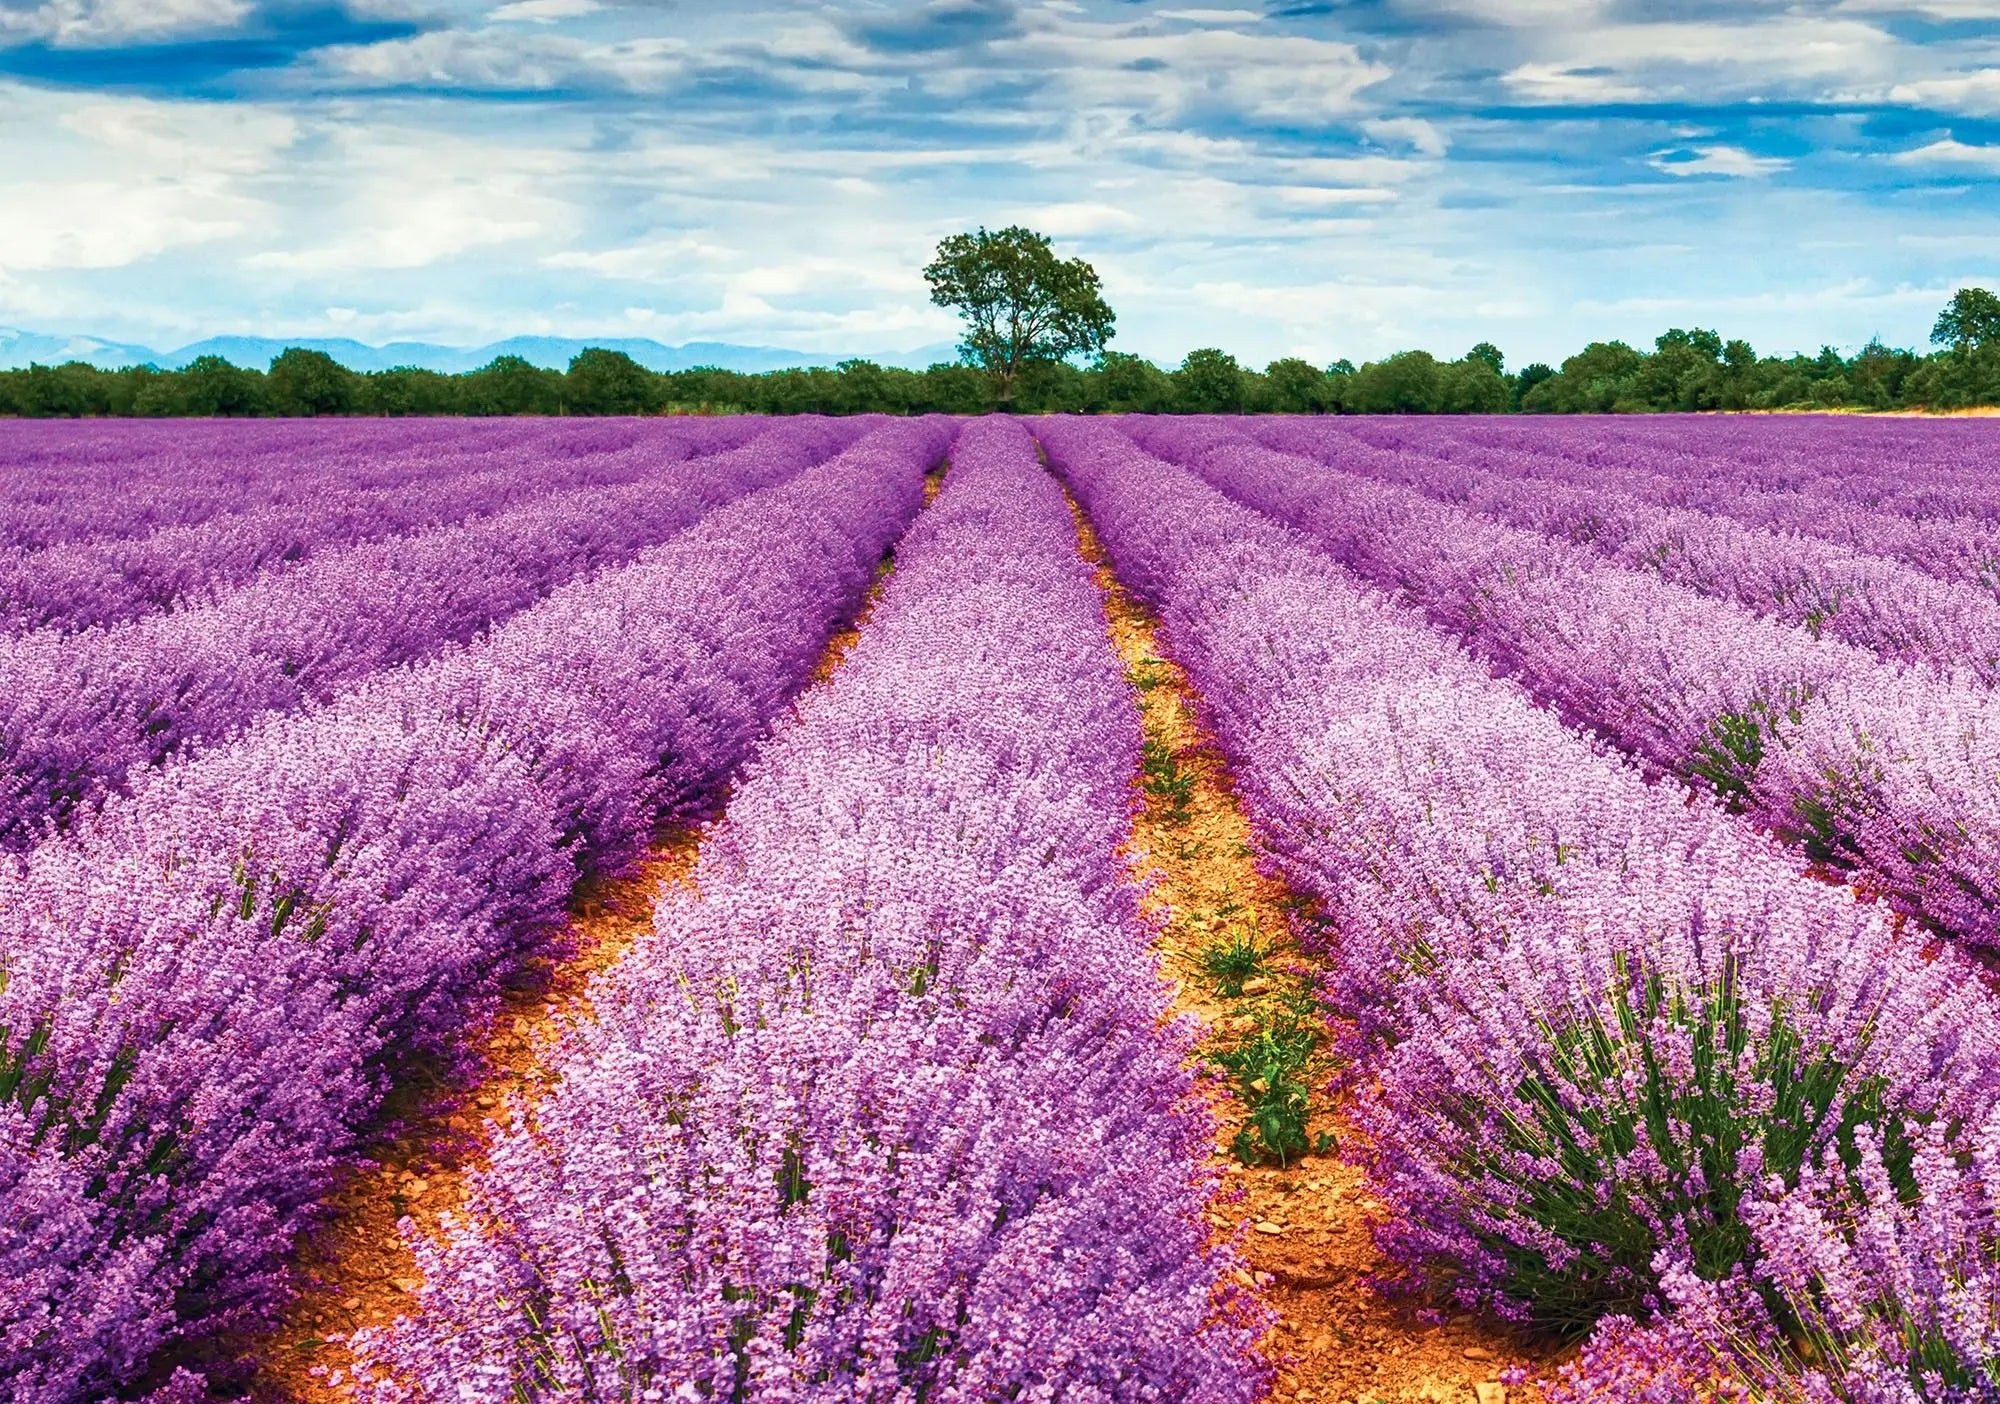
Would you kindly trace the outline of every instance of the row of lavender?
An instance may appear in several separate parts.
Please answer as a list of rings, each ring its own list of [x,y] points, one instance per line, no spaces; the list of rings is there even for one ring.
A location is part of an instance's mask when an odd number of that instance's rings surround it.
[[[1571,1388],[1578,1399],[1694,1401],[1723,1384],[1758,1398],[1942,1402],[1987,1397],[1999,1386],[2000,1288],[1993,1215],[2000,1150],[2000,1009],[1969,965],[1894,934],[1877,911],[1802,875],[1784,853],[1707,801],[1659,784],[1578,736],[1407,611],[1364,586],[1307,541],[1102,426],[1070,421],[1040,430],[1051,459],[1084,501],[1122,574],[1161,611],[1168,643],[1196,680],[1271,856],[1326,917],[1329,1003],[1352,1024],[1353,1084],[1372,1179],[1390,1211],[1384,1246],[1420,1280],[1543,1326],[1575,1330],[1607,1322]]]
[[[778,482],[852,441],[865,423],[805,419],[779,426],[737,449],[689,464],[654,465],[634,482],[553,492],[474,521],[326,553],[292,570],[268,573],[206,606],[181,609],[110,629],[63,635],[46,629],[0,642],[0,674],[9,684],[0,708],[0,844],[19,849],[125,781],[128,774],[268,713],[291,711],[392,665],[422,658],[528,606],[568,580],[626,561],[727,501]]]
[[[1991,480],[1990,429],[1963,421],[1889,422],[1819,417],[1773,421],[1709,417],[1641,421],[1619,418],[1567,421],[1495,421],[1437,435],[1476,448],[1504,446],[1603,469],[1639,468],[1661,474],[1692,492],[1788,493],[1821,500],[1853,502],[1913,515],[1993,517],[2000,509],[2000,497]],[[1411,427],[1427,440],[1424,426],[1405,423],[1355,426],[1359,437],[1392,445]]]
[[[1406,487],[1273,451],[1221,424],[1135,425],[1148,444],[1192,468],[1231,497],[1308,532],[1334,558],[1406,597],[1569,721],[1598,730],[1656,770],[1697,780],[1749,809],[1758,820],[1969,942],[1992,946],[2000,936],[2000,700],[1977,679],[1920,672],[1612,562],[1564,540],[1494,522]]]
[[[2000,679],[2000,602],[1989,589],[1963,580],[1939,578],[1902,561],[1866,553],[1834,542],[1756,527],[1701,509],[1663,506],[1620,488],[1618,474],[1580,466],[1567,473],[1544,456],[1483,448],[1474,454],[1439,454],[1415,434],[1400,452],[1377,451],[1339,433],[1315,433],[1309,425],[1272,423],[1257,427],[1259,441],[1314,457],[1335,467],[1399,483],[1488,517],[1575,544],[1627,568],[1649,572],[1702,594],[1733,600],[1754,612],[1942,675],[1963,669],[1988,685]]]
[[[1737,474],[1731,458],[1697,459],[1656,440],[1612,441],[1593,446],[1586,431],[1561,432],[1545,427],[1484,425],[1478,430],[1405,424],[1355,427],[1346,433],[1329,433],[1298,424],[1274,431],[1285,437],[1269,441],[1293,451],[1322,453],[1358,443],[1449,459],[1479,470],[1631,495],[1650,505],[1698,511],[1791,538],[1807,538],[1906,565],[1927,574],[1989,594],[2000,591],[2000,497],[1986,475],[1961,488],[1941,488],[1925,479],[1925,469],[1885,470],[1886,484],[1869,486],[1869,448],[1844,427],[1815,426],[1822,479],[1785,487]],[[1678,422],[1680,444],[1706,442],[1720,431],[1714,421]],[[1752,445],[1731,434],[1719,441],[1746,452]],[[1949,499],[1966,491],[1976,494],[1971,503]]]
[[[318,423],[267,424],[125,424],[116,432],[87,432],[68,425],[10,425],[0,460],[0,549],[30,551],[65,542],[139,537],[164,528],[193,526],[245,512],[308,501],[329,483],[357,489],[393,487],[420,479],[441,461],[493,458],[534,445],[545,460],[616,451],[660,435],[658,428],[629,421],[575,426],[552,423],[442,426],[411,421]],[[731,436],[743,430],[717,422],[673,426],[667,437]]]
[[[40,549],[18,548],[0,555],[0,627],[12,632],[50,626],[68,629],[114,623],[211,596],[259,575],[358,542],[464,521],[563,490],[633,481],[685,460],[736,447],[762,430],[754,421],[733,420],[606,430],[595,440],[565,435],[568,451],[554,452],[551,432],[524,434],[506,444],[427,444],[415,454],[383,442],[381,456],[348,468],[320,453],[291,460],[272,485],[285,490],[281,500],[235,508],[197,523],[166,526],[141,536],[91,534]],[[79,529],[121,507],[157,499],[159,490],[122,482],[89,501]],[[242,464],[244,457],[224,456],[222,463]]]
[[[1211,1118],[1193,1101],[1187,1031],[1164,1023],[1165,996],[1118,849],[1128,836],[1140,730],[1068,512],[1017,423],[990,420],[965,431],[941,496],[898,550],[898,566],[852,655],[766,748],[705,846],[693,887],[663,893],[651,937],[590,991],[596,1020],[573,1031],[559,1057],[560,1087],[497,1146],[445,1244],[416,1240],[426,1279],[416,1316],[362,1337],[369,1397],[379,1401],[631,1399],[1251,1401],[1266,1376],[1251,1350],[1263,1317],[1234,1284],[1234,1252],[1209,1242]]]
[[[425,665],[386,673],[327,704],[261,719],[240,740],[151,773],[64,838],[38,846],[0,892],[0,1318],[0,1393],[22,1403],[122,1396],[192,1397],[231,1368],[209,1354],[234,1331],[269,1321],[288,1293],[285,1253],[378,1117],[385,1092],[417,1061],[451,1060],[523,957],[551,947],[578,876],[620,869],[638,853],[659,815],[700,803],[809,672],[832,629],[855,608],[880,556],[919,506],[922,477],[951,437],[945,422],[885,426],[838,457],[727,507],[627,565],[567,587],[471,644]]]

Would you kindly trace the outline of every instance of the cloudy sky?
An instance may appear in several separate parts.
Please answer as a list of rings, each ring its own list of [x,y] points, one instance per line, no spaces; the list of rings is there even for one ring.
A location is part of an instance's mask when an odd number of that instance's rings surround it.
[[[952,319],[927,304],[919,270],[938,238],[966,227],[1026,221],[1097,264],[1121,320],[1117,346],[1172,363],[1193,345],[1220,344],[1247,359],[1365,357],[1416,345],[1452,354],[1490,338],[1518,362],[1557,358],[1595,336],[1647,340],[1667,325],[1708,325],[1772,351],[1925,340],[1936,309],[1960,282],[2000,279],[2000,0],[1251,0],[1209,8],[1131,0],[0,0],[0,324],[172,345],[219,332],[478,342],[518,333],[731,340],[829,352],[884,352],[950,341]]]

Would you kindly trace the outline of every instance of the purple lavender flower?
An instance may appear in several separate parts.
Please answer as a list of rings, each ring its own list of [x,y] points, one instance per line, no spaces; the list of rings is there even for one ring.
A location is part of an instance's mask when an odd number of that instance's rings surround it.
[[[643,849],[657,817],[708,795],[808,675],[831,631],[855,609],[883,551],[919,506],[922,475],[948,444],[951,427],[935,420],[888,425],[838,457],[728,506],[625,566],[570,584],[481,639],[422,667],[392,671],[329,703],[259,720],[237,741],[163,768],[0,878],[0,1101],[0,1255],[33,1290],[0,1314],[0,1382],[22,1404],[195,1386],[166,1372],[178,1360],[230,1383],[229,1363],[201,1353],[236,1329],[269,1322],[289,1289],[285,1253],[377,1120],[385,1091],[419,1059],[452,1058],[524,955],[549,949],[579,871],[615,870]]]
[[[535,1132],[503,1135],[447,1243],[418,1245],[426,1282],[413,1317],[361,1337],[377,1401],[707,1397],[836,1401],[889,1398],[1246,1401],[1260,1396],[1268,1369],[1249,1351],[1266,1319],[1233,1285],[1234,1252],[1211,1243],[1202,1212],[1215,1190],[1211,1118],[1192,1101],[1188,1031],[1164,1022],[1165,996],[1121,856],[1139,747],[1137,716],[1063,502],[1014,423],[989,420],[966,431],[942,495],[898,552],[898,568],[844,668],[768,744],[705,846],[692,893],[663,894],[652,936],[590,992],[599,1021],[575,1029],[560,1057],[561,1086],[534,1111]]]
[[[113,628],[65,636],[45,629],[0,641],[0,676],[8,684],[0,712],[0,845],[22,848],[141,769],[265,714],[323,699],[386,667],[423,658],[538,600],[565,581],[622,561],[685,528],[715,506],[789,476],[852,441],[862,425],[803,419],[781,424],[748,444],[686,468],[673,464],[628,483],[557,492],[468,523],[328,552],[293,570],[267,575],[202,607],[181,609]]]
[[[1969,1282],[1967,1321],[1990,1301],[1971,1267],[1995,1248],[1990,1223],[1959,1213],[1960,1232],[1850,1228],[1857,1221],[1901,1226],[1921,1181],[1900,1148],[1929,1137],[1936,1167],[1975,1160],[2000,1090],[2000,1010],[1975,969],[1901,935],[1849,892],[1806,879],[1790,855],[1708,800],[1656,781],[1562,725],[1514,684],[1494,678],[1415,613],[1368,589],[1293,532],[1239,506],[1101,424],[1054,420],[1038,428],[1052,461],[1083,498],[1121,571],[1161,612],[1175,656],[1190,669],[1274,864],[1321,907],[1333,1007],[1353,1022],[1354,1086],[1366,1165],[1391,1214],[1379,1237],[1390,1254],[1435,1289],[1547,1326],[1582,1331],[1607,1312],[1641,1317],[1685,1302],[1670,1336],[1631,1335],[1637,1353],[1595,1352],[1608,1397],[1673,1399],[1722,1371],[1720,1351],[1697,1345],[1694,1282],[1729,1307],[1730,1339],[1774,1340],[1816,1290],[1785,1269],[1809,1234],[1781,1240],[1769,1202],[1843,1205],[1814,1220],[1841,1251],[1872,1254],[1871,1284],[1884,1282],[1891,1237],[1922,1266],[1913,1283]],[[1977,1330],[1948,1335],[1914,1312],[1930,1334],[1926,1367],[1976,1373],[1991,1347]],[[1859,1391],[1861,1330],[1842,1327],[1842,1370],[1824,1372]],[[1149,438],[1215,433],[1200,426],[1150,425]],[[1882,1314],[1877,1351],[1908,1318]]]

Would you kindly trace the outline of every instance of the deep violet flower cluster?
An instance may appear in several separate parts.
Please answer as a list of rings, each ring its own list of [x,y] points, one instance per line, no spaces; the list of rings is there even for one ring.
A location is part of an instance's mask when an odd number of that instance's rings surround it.
[[[332,551],[292,570],[267,574],[203,607],[178,610],[108,629],[65,635],[46,630],[0,640],[0,758],[0,845],[20,848],[123,781],[128,773],[201,741],[226,734],[262,713],[295,709],[389,666],[421,658],[533,603],[566,580],[624,561],[685,527],[716,505],[781,480],[852,441],[864,424],[805,418],[782,423],[740,448],[691,463],[669,463],[630,482],[554,493],[467,523]]]
[[[1594,1399],[1682,1399],[1675,1389],[1757,1377],[1774,1389],[1817,1378],[1815,1399],[1942,1401],[1957,1398],[1925,1373],[1987,1382],[2000,1306],[2000,1248],[1991,1211],[1992,1119],[2000,1091],[2000,1007],[1970,964],[1895,933],[1877,909],[1804,876],[1782,850],[1703,797],[1657,782],[1575,733],[1403,608],[1368,589],[1297,535],[1241,507],[1102,424],[1055,420],[1038,427],[1052,464],[1073,484],[1124,577],[1161,612],[1168,645],[1196,682],[1271,859],[1323,915],[1330,1003],[1354,1024],[1356,1117],[1374,1187],[1391,1211],[1380,1241],[1423,1282],[1543,1325],[1574,1330],[1620,1312],[1572,1388]],[[1804,1321],[1822,1349],[1815,1378],[1795,1359],[1772,1363],[1781,1321]],[[1628,1318],[1658,1311],[1668,1323],[1645,1333]],[[1651,1362],[1613,1341],[1653,1347]]]
[[[565,587],[473,643],[422,666],[391,671],[326,704],[260,720],[240,740],[160,769],[0,880],[0,1292],[0,1392],[14,1404],[186,1393],[230,1368],[205,1356],[234,1329],[268,1323],[288,1292],[284,1254],[373,1124],[395,1079],[420,1059],[450,1057],[524,955],[551,947],[578,874],[619,869],[644,849],[658,815],[700,804],[806,678],[835,627],[857,608],[881,555],[918,509],[923,474],[947,448],[954,427],[936,419],[888,424],[837,457],[722,509],[627,565]]]
[[[1269,450],[1220,423],[1128,422],[1149,447],[1189,466],[1230,497],[1306,531],[1336,559],[1411,599],[1570,722],[1593,728],[1661,772],[1699,779],[1864,882],[1975,945],[2000,944],[2000,695],[1972,679],[1932,677],[1609,561],[1566,541],[1494,522],[1410,488]]]
[[[33,551],[0,552],[0,628],[12,632],[47,626],[71,629],[135,618],[189,600],[200,602],[267,569],[284,567],[350,544],[488,515],[520,502],[574,488],[627,482],[676,462],[734,446],[751,436],[741,428],[725,437],[699,422],[654,421],[636,437],[629,427],[606,433],[604,451],[550,453],[549,442],[567,440],[568,432],[537,424],[503,452],[482,441],[466,453],[447,441],[422,454],[401,453],[372,466],[371,478],[388,480],[356,485],[349,465],[304,455],[291,466],[303,491],[286,500],[132,538],[88,538]],[[117,497],[131,489],[121,483],[110,488]]]
[[[1400,452],[1378,451],[1353,441],[1342,449],[1322,434],[1313,456],[1350,470],[1401,482],[1487,517],[1575,542],[1611,560],[1709,595],[1732,599],[1757,613],[1944,674],[1966,668],[1987,685],[2000,679],[2000,601],[1985,589],[1932,577],[1914,567],[1812,537],[1751,526],[1705,511],[1656,505],[1624,491],[1592,469],[1561,479],[1541,473],[1546,460],[1515,451],[1489,448],[1444,459],[1424,452],[1422,441]],[[1257,428],[1258,439],[1275,445],[1309,439],[1310,427],[1275,420]]]
[[[502,1135],[447,1243],[416,1243],[426,1281],[413,1317],[360,1335],[372,1401],[650,1400],[1245,1401],[1261,1397],[1268,1370],[1250,1350],[1264,1321],[1234,1283],[1234,1250],[1211,1242],[1202,1213],[1216,1191],[1210,1114],[1191,1100],[1188,1031],[1164,1021],[1165,993],[1121,858],[1139,752],[1139,723],[1064,501],[1017,423],[990,419],[965,430],[941,495],[911,532],[855,650],[765,747],[705,845],[692,888],[663,891],[650,938],[591,990],[597,1021],[574,1029],[557,1060],[561,1084],[533,1110],[534,1132]]]

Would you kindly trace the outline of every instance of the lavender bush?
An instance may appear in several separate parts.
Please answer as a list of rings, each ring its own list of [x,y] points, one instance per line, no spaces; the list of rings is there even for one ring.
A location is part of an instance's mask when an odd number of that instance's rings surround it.
[[[1616,478],[1594,469],[1554,481],[1540,473],[1545,461],[1509,450],[1483,449],[1472,462],[1431,456],[1431,444],[1418,438],[1407,452],[1382,453],[1357,445],[1337,458],[1340,467],[1400,482],[1485,516],[1571,541],[1605,558],[1706,594],[1734,600],[1757,613],[1945,675],[1964,668],[1989,685],[2000,677],[2000,605],[1987,590],[1935,578],[1911,566],[1794,532],[1755,528],[1708,512],[1652,504],[1618,489]],[[1279,421],[1259,429],[1265,442],[1308,439],[1301,426]]]
[[[1214,1243],[1201,1213],[1216,1190],[1210,1117],[1190,1100],[1189,1033],[1164,1021],[1165,994],[1121,859],[1139,753],[1138,720],[1065,507],[1017,424],[990,420],[966,431],[942,495],[898,552],[898,567],[853,654],[766,748],[704,849],[693,892],[663,895],[651,938],[590,992],[598,1021],[574,1030],[560,1057],[561,1086],[496,1147],[447,1243],[417,1243],[426,1281],[413,1317],[361,1337],[373,1401],[643,1399],[1252,1401],[1268,1378],[1250,1349],[1265,1320],[1233,1284],[1234,1252]]]
[[[605,432],[605,449],[550,453],[558,432],[542,426],[502,453],[481,439],[471,453],[458,452],[449,440],[425,454],[386,454],[401,472],[386,483],[356,486],[351,469],[307,456],[292,465],[303,491],[282,501],[138,537],[95,538],[0,556],[0,628],[16,633],[47,626],[74,629],[139,617],[182,602],[200,603],[269,569],[283,568],[354,543],[461,522],[569,489],[629,482],[750,438],[742,429],[725,437],[700,424],[649,426],[636,440],[628,427]]]
[[[123,781],[127,773],[240,726],[261,713],[296,709],[388,666],[421,658],[532,603],[562,582],[624,560],[681,530],[718,504],[784,478],[852,440],[860,425],[804,420],[785,424],[739,449],[630,483],[558,493],[465,525],[339,550],[227,594],[208,608],[180,610],[119,628],[65,636],[46,631],[0,641],[0,675],[10,683],[0,720],[0,843],[19,849]]]
[[[326,705],[260,720],[239,741],[158,771],[0,880],[0,1261],[16,1272],[0,1300],[0,1392],[21,1403],[121,1396],[185,1397],[203,1374],[228,1384],[234,1366],[213,1353],[233,1329],[268,1322],[286,1295],[285,1253],[377,1118],[385,1091],[421,1058],[450,1058],[524,955],[550,947],[578,872],[615,870],[642,850],[657,814],[699,802],[810,672],[832,629],[855,608],[882,552],[917,509],[922,475],[949,442],[949,425],[925,421],[887,426],[835,459],[723,509],[627,566],[570,585],[475,643],[421,668],[393,671]]]
[[[0,550],[33,551],[64,542],[129,538],[307,500],[330,478],[357,488],[389,487],[409,480],[442,453],[463,457],[505,453],[536,437],[547,456],[567,456],[584,443],[594,452],[627,448],[640,437],[635,425],[589,425],[581,438],[574,429],[539,430],[518,424],[356,420],[277,423],[99,423],[88,428],[68,423],[12,423],[0,461]]]
[[[1735,437],[1722,441],[1731,457],[1690,461],[1687,443],[1720,436],[1716,420],[1673,420],[1673,438],[1596,444],[1577,426],[1558,433],[1537,425],[1484,424],[1473,438],[1452,427],[1404,423],[1333,431],[1297,421],[1262,423],[1257,435],[1275,447],[1343,464],[1368,459],[1364,443],[1427,455],[1443,455],[1468,467],[1589,488],[1612,488],[1658,506],[1688,509],[1793,536],[1816,538],[1868,555],[1898,561],[1928,575],[1992,594],[2000,591],[2000,524],[1989,512],[1925,514],[1940,490],[1928,481],[1938,470],[1935,458],[1882,470],[1872,488],[1864,469],[1874,458],[1855,444],[1852,420],[1833,430],[1821,423],[1807,453],[1818,470],[1808,482],[1749,471],[1734,454],[1755,459],[1754,444]],[[1978,463],[1985,450],[1970,444],[1964,458]],[[1975,475],[1969,485],[1991,499]]]
[[[1192,672],[1274,861],[1322,906],[1332,958],[1328,997],[1357,1024],[1355,1093],[1367,1167],[1391,1212],[1381,1242],[1433,1288],[1549,1327],[1582,1330],[1603,1314],[1686,1306],[1685,1339],[1728,1336],[1692,1332],[1698,1287],[1774,1341],[1807,1317],[1801,1245],[1817,1242],[1817,1264],[1889,1260],[1876,1243],[1903,1221],[1943,1166],[1979,1156],[2000,1088],[2000,1010],[1971,966],[1900,937],[1849,893],[1806,880],[1780,851],[1708,802],[1656,783],[1585,741],[1293,536],[1099,426],[1054,420],[1040,431],[1052,461],[1078,489],[1122,572],[1160,609],[1177,656]],[[1994,1252],[1993,1225],[1963,1214],[1958,1234],[1904,1232],[1905,1282],[1955,1283]],[[1898,1318],[1843,1309],[1816,1318],[1845,1332],[1821,1372],[1862,1399],[1865,1342],[1887,1361]],[[1599,1351],[1608,1398],[1671,1397],[1675,1380],[1711,1378],[1721,1350],[1671,1368]],[[1955,1322],[1927,1338],[1924,1366],[1977,1375],[1987,1340],[1948,1305],[1928,1318]],[[1825,1207],[1817,1240],[1799,1229],[1803,1205]],[[1965,1300],[1991,1301],[1979,1277]]]
[[[1603,561],[1566,542],[1491,522],[1397,484],[1359,477],[1264,449],[1220,425],[1163,423],[1134,430],[1236,499],[1306,529],[1336,558],[1407,595],[1569,721],[1593,727],[1661,772],[1698,778],[1868,884],[1976,945],[2000,943],[2000,738],[1994,692],[1975,681],[1918,675],[1860,651]]]

